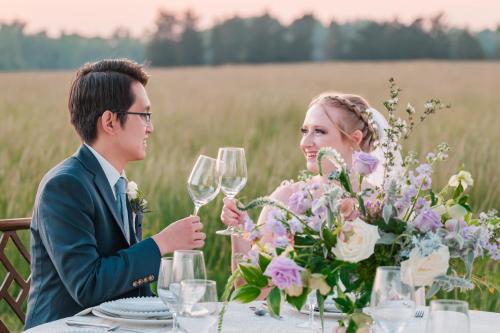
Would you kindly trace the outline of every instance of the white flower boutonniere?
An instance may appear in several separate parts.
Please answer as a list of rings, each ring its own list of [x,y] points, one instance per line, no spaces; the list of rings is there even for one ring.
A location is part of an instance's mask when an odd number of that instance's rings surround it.
[[[127,185],[127,195],[129,199],[132,210],[135,214],[147,213],[150,212],[148,205],[147,199],[144,199],[144,195],[142,191],[141,191],[136,183],[130,180]]]

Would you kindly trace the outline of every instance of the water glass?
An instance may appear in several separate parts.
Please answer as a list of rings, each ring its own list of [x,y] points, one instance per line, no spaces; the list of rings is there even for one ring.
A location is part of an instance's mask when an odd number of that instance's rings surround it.
[[[182,326],[190,332],[200,332],[202,327],[204,332],[215,332],[218,317],[219,305],[217,296],[216,281],[195,279],[193,280],[185,280],[181,282],[180,289],[180,300],[181,308],[179,320]]]
[[[321,326],[317,323],[314,320],[314,314],[317,304],[316,290],[314,289],[308,294],[307,299],[307,303],[306,303],[309,313],[309,319],[308,321],[297,324],[297,328],[298,327],[313,331],[317,331],[319,330]]]
[[[430,304],[429,312],[426,330],[426,333],[450,332],[455,333],[470,333],[470,323],[468,309],[468,303],[464,301],[454,300],[433,300]]]
[[[372,291],[370,306],[370,312],[377,326],[381,328],[384,333],[401,333],[412,318],[413,318],[416,305],[414,291],[411,281],[408,284],[402,281],[400,267],[392,266],[383,266],[377,268],[375,279]]]
[[[159,298],[166,304],[172,314],[173,318],[173,325],[172,329],[167,332],[170,333],[186,333],[186,331],[179,327],[177,319],[178,305],[178,293],[172,287],[176,285],[172,283],[173,269],[173,258],[162,258],[158,277],[157,288]]]

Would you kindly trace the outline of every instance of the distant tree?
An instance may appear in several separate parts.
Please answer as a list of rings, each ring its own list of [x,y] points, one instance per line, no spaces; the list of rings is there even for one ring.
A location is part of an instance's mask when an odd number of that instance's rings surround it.
[[[181,22],[182,30],[179,42],[179,63],[183,65],[199,65],[203,64],[204,53],[202,41],[201,34],[198,30],[197,25],[198,19],[193,12],[188,10],[185,13],[183,18]]]
[[[313,44],[313,39],[316,26],[319,23],[315,17],[311,14],[307,14],[297,19],[291,23],[287,30],[287,49],[286,60],[293,61],[305,61],[312,60]]]
[[[284,36],[285,29],[280,22],[268,14],[264,14],[264,15],[250,19],[250,22],[248,30],[248,40],[247,47],[248,51],[247,56],[247,61],[251,63],[278,62],[282,61],[286,59],[286,52]]]
[[[180,56],[177,45],[181,35],[182,31],[181,23],[175,14],[169,12],[164,10],[160,10],[156,22],[156,28],[147,46],[146,53],[146,58],[150,61],[152,66],[172,66],[180,64]]]
[[[451,51],[450,55],[451,59],[484,59],[484,54],[480,44],[477,39],[472,36],[467,30],[456,30],[451,32]]]
[[[9,24],[0,22],[0,70],[13,70],[25,68],[27,65],[24,60],[23,48],[24,30],[26,23],[19,21],[15,21]]]
[[[242,63],[247,61],[248,55],[247,45],[248,39],[247,20],[235,16],[216,25],[212,29],[211,40],[211,44],[213,55],[213,64],[232,63]]]

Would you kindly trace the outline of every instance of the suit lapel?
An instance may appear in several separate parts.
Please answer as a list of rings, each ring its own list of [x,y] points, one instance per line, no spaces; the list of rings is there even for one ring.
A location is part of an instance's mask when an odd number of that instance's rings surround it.
[[[132,213],[132,208],[129,200],[127,195],[127,199],[126,201],[128,214],[129,224],[129,228],[131,237],[130,244],[132,244],[132,245],[138,242],[137,239],[134,217],[135,214]]]
[[[74,156],[90,171],[94,174],[94,182],[104,201],[108,207],[111,212],[115,222],[119,227],[125,240],[128,242],[125,231],[123,223],[117,210],[117,204],[108,180],[107,179],[102,168],[97,160],[90,150],[85,146],[85,145],[81,145],[81,146]]]

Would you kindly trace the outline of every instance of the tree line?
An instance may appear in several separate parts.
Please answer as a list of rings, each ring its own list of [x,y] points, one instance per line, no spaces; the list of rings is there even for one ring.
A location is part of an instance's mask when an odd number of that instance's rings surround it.
[[[488,29],[474,33],[464,29],[446,26],[442,14],[429,18],[418,18],[410,23],[402,23],[396,20],[383,22],[364,20],[342,23],[333,20],[326,26],[311,14],[305,14],[286,26],[269,14],[246,18],[236,16],[216,23],[210,28],[202,30],[198,26],[198,17],[190,10],[181,15],[161,10],[156,19],[154,31],[140,38],[132,37],[125,29],[118,30],[109,38],[100,37],[90,38],[74,34],[63,34],[57,38],[49,37],[44,31],[32,34],[25,33],[25,24],[20,22],[0,23],[0,70],[61,69],[78,67],[84,62],[107,57],[126,57],[158,67],[173,66],[219,65],[223,64],[355,60],[457,59],[500,59],[500,24],[496,30]]]

